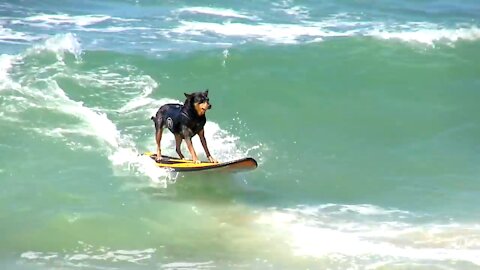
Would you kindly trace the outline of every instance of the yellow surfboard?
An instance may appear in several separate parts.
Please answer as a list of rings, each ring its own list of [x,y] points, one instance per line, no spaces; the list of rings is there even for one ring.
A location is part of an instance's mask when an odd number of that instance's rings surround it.
[[[156,162],[156,166],[163,168],[168,168],[180,172],[200,171],[211,170],[226,172],[235,172],[252,170],[258,167],[257,163],[255,159],[249,157],[231,161],[228,162],[216,163],[207,162],[195,163],[191,160],[186,160],[162,155],[162,159],[160,161],[156,161],[156,156],[157,155],[151,152],[145,152],[143,155],[149,156],[151,158]]]

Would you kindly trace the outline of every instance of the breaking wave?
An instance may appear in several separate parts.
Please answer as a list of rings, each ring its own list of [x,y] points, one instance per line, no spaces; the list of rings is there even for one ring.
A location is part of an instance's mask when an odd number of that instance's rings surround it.
[[[158,169],[150,158],[140,155],[145,151],[154,149],[154,144],[152,123],[149,119],[162,104],[180,101],[167,98],[154,99],[150,96],[160,84],[149,76],[144,74],[135,67],[130,65],[101,67],[91,71],[72,71],[64,60],[69,55],[73,55],[77,62],[81,62],[83,52],[80,41],[73,33],[53,36],[40,44],[35,45],[18,55],[1,55],[0,60],[0,89],[10,90],[6,98],[12,105],[1,108],[0,115],[5,120],[21,122],[24,114],[37,109],[39,114],[63,115],[65,121],[53,123],[38,123],[24,127],[40,135],[61,141],[72,150],[91,151],[99,151],[101,155],[106,155],[117,173],[133,173],[150,178],[153,184],[165,187],[177,175],[167,170]],[[228,160],[244,156],[247,149],[242,150],[238,137],[221,128],[216,122],[207,121],[205,134],[214,155],[220,160]],[[79,100],[72,99],[69,89],[62,88],[58,82],[58,78],[68,78],[84,89],[95,90],[94,95],[104,95],[111,100],[115,100],[119,107],[111,108],[93,107]],[[140,139],[117,126],[123,119],[114,119],[118,113],[146,120],[140,123],[130,123],[132,129],[150,132],[152,136],[147,139]],[[37,66],[30,70],[21,68],[25,61],[46,54],[54,54],[55,60],[46,65]],[[174,149],[174,136],[166,132],[163,143],[165,149]],[[14,66],[17,66],[15,77],[20,79],[12,80],[9,75]],[[193,142],[196,149],[201,149],[199,138],[194,138]],[[123,90],[118,94],[118,88]],[[169,150],[164,151],[169,155]]]

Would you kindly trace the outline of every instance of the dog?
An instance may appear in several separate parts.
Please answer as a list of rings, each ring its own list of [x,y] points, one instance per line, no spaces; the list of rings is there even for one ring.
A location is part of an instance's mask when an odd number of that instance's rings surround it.
[[[206,155],[209,161],[215,163],[219,162],[211,156],[207,144],[204,133],[204,126],[206,122],[206,112],[213,107],[209,102],[208,89],[203,92],[195,92],[190,94],[184,93],[186,99],[183,105],[181,104],[166,104],[161,106],[158,110],[155,116],[150,117],[155,126],[155,139],[157,147],[156,154],[156,161],[161,161],[161,141],[163,130],[166,126],[174,135],[176,144],[176,151],[181,159],[186,159],[185,158],[181,151],[181,144],[183,139],[185,141],[194,163],[201,163],[199,161],[191,140],[194,136],[198,134]]]

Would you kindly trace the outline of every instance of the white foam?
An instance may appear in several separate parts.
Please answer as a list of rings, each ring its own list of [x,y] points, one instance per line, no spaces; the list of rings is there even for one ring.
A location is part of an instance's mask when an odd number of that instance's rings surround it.
[[[205,135],[208,145],[210,151],[213,157],[214,157],[219,161],[226,161],[240,158],[246,156],[245,150],[241,147],[240,142],[240,138],[224,130],[216,123],[211,121],[207,121],[205,125]],[[192,141],[196,151],[202,153],[199,155],[205,157],[201,143],[197,135]]]
[[[213,261],[207,261],[205,262],[179,262],[163,264],[161,266],[162,269],[173,269],[177,270],[188,269],[209,269],[216,268]]]
[[[12,30],[8,28],[4,28],[1,24],[0,27],[0,42],[10,43],[20,41],[26,42],[36,40],[38,39],[38,37],[34,37],[21,32],[17,32]]]
[[[23,87],[21,91],[35,100],[40,100],[40,102],[44,102],[43,107],[72,116],[80,120],[81,124],[73,128],[60,128],[50,129],[48,126],[46,129],[35,127],[31,129],[47,136],[58,137],[65,137],[72,134],[76,134],[96,138],[101,144],[106,146],[105,150],[111,151],[119,147],[121,139],[119,132],[111,120],[110,121],[105,113],[95,111],[90,108],[84,106],[82,102],[78,102],[70,99],[54,80],[46,80],[46,87],[41,92],[37,89],[33,88]]]
[[[293,210],[296,211],[307,214],[315,214],[319,212],[319,211],[326,212],[333,214],[354,214],[368,216],[374,216],[397,215],[412,215],[405,211],[394,209],[387,209],[383,208],[373,205],[366,204],[348,205],[328,204],[324,204],[316,207],[304,207]]]
[[[99,23],[111,19],[111,17],[106,15],[87,15],[73,16],[66,14],[38,14],[38,15],[27,17],[20,21],[16,21],[13,23],[26,23],[24,22],[33,23],[37,23],[37,25],[48,27],[52,27],[63,24],[68,24],[80,26],[87,26]]]
[[[301,19],[302,20],[307,19],[310,17],[308,8],[304,6],[298,6],[293,5],[293,1],[289,0],[285,0],[277,3],[273,1],[272,5],[276,7],[275,9],[283,12],[288,15],[292,16],[297,19]]]
[[[147,96],[139,96],[141,97],[136,97],[129,101],[123,106],[118,110],[118,112],[125,113],[141,113],[145,115],[148,114],[152,116],[155,115],[156,111],[161,104],[167,103],[171,103],[171,102],[175,103],[178,101],[171,99],[164,99],[158,100],[151,98]],[[145,110],[149,112],[151,113],[145,113]]]
[[[447,28],[440,28],[437,26],[433,26],[430,28],[417,28],[411,27],[411,30],[401,31],[390,31],[385,29],[379,28],[367,32],[367,35],[369,35],[383,39],[394,39],[409,42],[422,43],[431,46],[438,42],[446,41],[449,45],[462,40],[471,41],[480,39],[480,29],[475,26],[464,28],[449,29]]]
[[[433,261],[460,261],[472,263],[480,266],[480,226],[476,224],[418,224],[418,221],[413,222],[414,215],[405,211],[390,209],[383,209],[376,206],[362,205],[358,206],[330,204],[326,206],[312,207],[304,207],[280,210],[274,209],[260,215],[258,222],[286,237],[286,242],[290,243],[293,253],[298,256],[325,258],[341,261],[346,267],[354,265],[358,267],[359,259],[364,266],[374,263],[388,263],[400,260],[412,262]],[[348,208],[351,212],[344,212]],[[373,214],[377,218],[372,218]],[[412,222],[407,221],[412,218]]]
[[[79,250],[71,253],[61,252],[42,252],[30,251],[24,252],[19,256],[23,259],[34,261],[57,263],[62,264],[68,262],[84,262],[87,267],[89,263],[97,261],[120,262],[127,262],[137,264],[139,264],[152,258],[152,255],[156,252],[156,248],[149,248],[141,250],[112,250],[104,247],[100,248],[95,248],[82,242],[79,242]]]
[[[89,32],[111,33],[125,32],[130,31],[145,31],[152,30],[151,28],[147,27],[126,26],[125,26],[108,26],[110,27],[102,28],[91,28],[93,27],[85,28],[81,28],[82,31]]]
[[[198,22],[182,21],[180,26],[172,30],[174,33],[186,35],[204,35],[209,33],[231,37],[248,38],[266,42],[290,44],[298,43],[303,38],[310,40],[332,35],[328,32],[317,26],[306,26],[291,24],[257,24],[255,25],[239,23],[212,23]]]
[[[118,111],[122,113],[139,112],[143,109],[147,109],[149,113],[146,114],[147,119],[155,115],[157,109],[162,105],[168,103],[177,103],[177,100],[169,99],[162,99],[156,100],[149,97],[150,94],[158,87],[158,83],[149,76],[144,76],[139,80],[135,80],[142,82],[136,86],[137,89],[141,89],[141,93],[132,99],[128,101],[125,105],[121,107]]]
[[[21,86],[17,83],[11,80],[9,73],[14,64],[19,60],[18,56],[3,54],[1,55],[0,56],[0,91],[4,89],[16,89],[20,87]]]
[[[96,139],[104,151],[107,151],[108,157],[114,167],[132,171],[140,175],[149,177],[153,183],[166,188],[168,181],[175,180],[176,175],[164,170],[158,169],[150,158],[141,156],[137,149],[134,142],[127,136],[122,135],[113,122],[109,119],[105,113],[95,111],[85,106],[80,102],[71,101],[57,85],[57,91],[61,93],[54,95],[62,97],[56,101],[58,111],[74,116],[80,119],[85,124],[77,125],[71,129],[55,129],[50,132],[59,133],[63,136],[66,132],[79,135],[88,136]],[[77,148],[89,149],[89,146],[81,146],[76,145]]]
[[[106,142],[108,146],[114,149],[118,148],[120,144],[120,134],[115,125],[107,116],[106,113],[96,112],[89,108],[84,106],[80,103],[68,100],[64,100],[60,106],[59,110],[68,114],[76,116],[82,119],[87,124],[89,132],[84,132],[88,135],[98,138],[102,142]]]
[[[480,39],[480,28],[475,25],[469,25],[445,26],[438,24],[422,22],[390,23],[371,21],[362,21],[344,13],[339,13],[319,21],[304,20],[308,15],[304,13],[304,17],[300,22],[291,24],[259,23],[233,23],[228,21],[220,23],[193,21],[180,21],[180,25],[170,30],[163,31],[166,36],[186,39],[190,42],[198,37],[210,36],[215,37],[219,35],[225,37],[238,38],[243,42],[251,40],[277,44],[290,44],[314,42],[321,41],[326,38],[358,36],[397,40],[410,43],[417,43],[431,45],[438,43],[452,44],[461,40],[470,41]],[[300,18],[305,11],[298,6],[296,15]]]
[[[12,66],[12,63],[14,59],[14,56],[3,54],[1,55],[0,56],[0,83],[4,84],[6,80],[10,80],[9,79],[8,73]],[[4,87],[0,87],[0,89],[2,88]]]
[[[148,177],[150,179],[152,186],[158,187],[165,188],[171,183],[175,182],[178,176],[178,174],[166,169],[160,169],[156,166],[154,161],[150,157],[142,155],[136,150],[132,148],[120,148],[108,157],[109,159],[115,167],[122,170],[126,170],[130,172],[134,172],[140,175]]]
[[[54,253],[49,253],[37,252],[29,251],[21,254],[20,257],[25,259],[34,260],[42,259],[43,260],[50,260],[56,258],[58,258],[58,255]]]
[[[88,72],[72,74],[71,76],[82,86],[86,88],[93,87],[103,89],[112,89],[112,90],[121,88],[123,93],[131,94],[132,93],[142,92],[141,96],[147,96],[158,86],[157,82],[148,75],[143,75],[136,67],[129,65],[115,65],[111,66],[104,66]]]
[[[308,19],[309,17],[309,12],[307,8],[303,6],[294,6],[283,10],[287,14],[294,16],[299,19]]]
[[[34,45],[31,49],[27,50],[27,54],[29,53],[36,54],[40,51],[50,51],[56,54],[58,60],[63,61],[65,53],[70,53],[74,55],[77,60],[81,60],[82,50],[81,44],[79,40],[76,35],[71,33],[65,34],[59,34],[54,36],[47,39],[42,43]]]
[[[232,9],[217,8],[205,7],[187,7],[179,9],[176,12],[183,13],[203,14],[223,17],[237,18],[253,20],[257,20],[258,18],[254,16],[249,15],[243,12],[238,12]]]

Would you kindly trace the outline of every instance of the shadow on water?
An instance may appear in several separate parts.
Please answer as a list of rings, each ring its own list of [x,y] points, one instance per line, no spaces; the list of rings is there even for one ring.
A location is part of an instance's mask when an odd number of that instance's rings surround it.
[[[200,202],[208,204],[234,204],[240,201],[248,200],[248,198],[258,196],[262,192],[249,182],[251,178],[248,172],[244,173],[231,174],[225,173],[196,172],[194,173],[180,173],[174,182],[169,182],[167,187],[159,187],[151,186],[140,188],[140,191],[155,199],[162,200],[167,200],[179,202]]]

